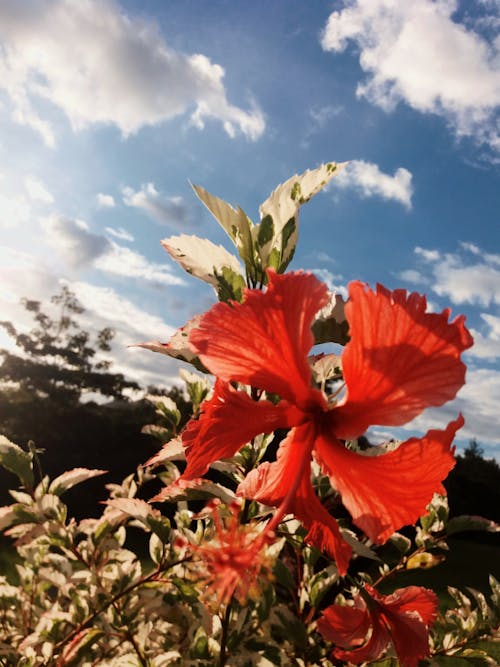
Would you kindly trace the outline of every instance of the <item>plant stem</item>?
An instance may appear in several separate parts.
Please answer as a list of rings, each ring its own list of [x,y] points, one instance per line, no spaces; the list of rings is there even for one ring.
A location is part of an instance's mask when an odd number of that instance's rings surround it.
[[[224,618],[222,622],[222,630],[221,645],[220,654],[219,667],[224,667],[226,663],[226,645],[229,627],[229,623],[231,610],[231,602],[230,600],[226,607]]]

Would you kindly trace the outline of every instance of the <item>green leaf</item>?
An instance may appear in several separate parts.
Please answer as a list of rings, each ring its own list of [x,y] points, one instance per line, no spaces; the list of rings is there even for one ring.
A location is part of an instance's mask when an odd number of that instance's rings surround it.
[[[82,482],[107,473],[108,471],[97,469],[76,468],[63,473],[52,481],[49,487],[49,492],[58,496]]]
[[[470,515],[463,515],[451,518],[446,525],[446,532],[448,536],[460,532],[469,531],[500,532],[500,525],[490,520],[483,517]]]
[[[35,511],[21,504],[14,504],[10,506],[0,507],[0,531],[13,525],[33,523],[38,521],[39,517]]]
[[[423,529],[428,532],[439,532],[444,530],[448,519],[449,510],[448,507],[448,502],[446,497],[435,493],[432,500],[427,507],[428,513],[420,518],[420,522]]]
[[[241,266],[238,260],[221,245],[217,245],[208,240],[191,235],[181,235],[168,238],[161,241],[162,246],[176,262],[190,274],[212,285],[217,289],[218,285],[216,274],[221,274],[224,267],[229,268],[234,274],[241,275]]]
[[[161,513],[145,501],[137,498],[131,498],[119,497],[107,500],[105,504],[116,510],[140,522],[149,527],[149,521],[151,518],[161,520]]]
[[[165,516],[158,517],[150,516],[147,520],[147,524],[150,528],[153,533],[158,536],[162,543],[166,544],[169,539],[171,531],[170,521]]]
[[[285,271],[288,265],[293,258],[298,235],[298,224],[296,218],[292,217],[285,225],[282,232],[281,245],[281,250],[280,254],[281,258],[281,263],[278,270],[281,274]]]
[[[172,584],[178,589],[181,595],[186,601],[195,602],[199,601],[199,592],[195,584],[188,581],[179,577],[172,577],[171,580]]]
[[[242,275],[233,271],[230,267],[224,266],[221,270],[214,273],[217,284],[217,293],[219,301],[227,302],[233,300],[240,302],[243,302],[243,291],[246,286],[246,283]]]
[[[339,580],[339,576],[338,571],[335,565],[331,565],[326,568],[312,577],[308,583],[309,589],[309,599],[312,606],[319,607],[323,598],[333,584]]]
[[[148,394],[144,398],[156,407],[156,413],[167,420],[174,428],[179,425],[181,418],[181,414],[177,405],[174,400],[167,396]]]
[[[281,264],[281,258],[279,250],[277,248],[273,248],[270,253],[268,259],[267,268],[274,268],[277,272]]]
[[[157,466],[172,461],[178,460],[185,461],[185,449],[181,437],[177,436],[165,442],[159,451],[144,463],[144,466]]]
[[[191,330],[198,327],[201,319],[201,315],[196,315],[182,327],[176,331],[167,343],[162,343],[158,341],[150,341],[133,345],[130,347],[138,347],[169,356],[191,364],[196,368],[205,373],[209,372],[194,353],[189,344],[189,334]]]
[[[272,250],[276,249],[280,256],[278,267],[280,272],[284,271],[293,257],[298,237],[298,212],[301,206],[307,202],[327,184],[344,165],[343,164],[327,163],[313,170],[308,170],[300,175],[293,176],[275,189],[260,207],[261,222],[256,227],[259,244],[258,252],[263,272],[270,265],[269,260]],[[273,222],[272,236],[269,235],[270,226],[269,221]]]
[[[266,586],[261,592],[260,597],[259,604],[257,608],[257,614],[261,623],[263,623],[269,617],[270,611],[273,605],[276,601],[276,597],[275,592],[272,586]]]
[[[344,540],[352,547],[354,553],[362,557],[377,561],[381,560],[377,554],[371,549],[357,538],[355,534],[351,531],[345,528],[341,528],[342,535]]]
[[[406,554],[411,549],[412,543],[410,539],[400,533],[396,532],[391,536],[389,540],[396,548],[401,554]]]
[[[183,481],[182,485],[170,487],[164,487],[157,496],[151,499],[156,502],[174,498],[177,502],[181,500],[208,500],[214,498],[218,498],[228,505],[236,500],[236,495],[232,490],[227,488],[222,485],[203,478],[198,478],[193,480]]]
[[[262,248],[271,241],[274,235],[274,224],[273,219],[271,215],[266,215],[262,220],[258,228],[257,239],[258,245]]]
[[[274,565],[273,572],[277,583],[285,588],[289,590],[295,591],[296,585],[291,572],[282,561],[278,559]]]
[[[32,489],[34,484],[34,478],[32,464],[32,455],[13,443],[4,436],[0,436],[0,465],[16,475],[19,479],[22,485],[28,489]]]
[[[105,634],[103,630],[95,628],[88,628],[79,632],[71,642],[65,646],[59,658],[58,663],[66,667],[70,667],[80,665],[85,658],[92,657],[88,649],[100,639]]]
[[[160,537],[156,533],[152,533],[149,540],[149,554],[152,560],[156,565],[160,565],[164,554],[164,546],[163,542]]]
[[[330,303],[318,313],[317,317],[312,326],[312,330],[316,344],[329,343],[337,343],[341,345],[346,345],[349,340],[349,330],[348,323],[345,317],[344,309],[345,303],[341,295],[337,294],[330,294]]]
[[[192,185],[194,191],[198,197],[212,214],[226,232],[237,247],[240,256],[247,267],[254,265],[252,231],[253,224],[243,210],[239,207],[236,209],[223,200],[210,194],[203,187]]]
[[[210,390],[210,381],[205,377],[189,371],[185,369],[180,369],[179,374],[186,386],[186,390],[190,399],[193,404],[194,411],[196,411],[200,405],[206,398]]]

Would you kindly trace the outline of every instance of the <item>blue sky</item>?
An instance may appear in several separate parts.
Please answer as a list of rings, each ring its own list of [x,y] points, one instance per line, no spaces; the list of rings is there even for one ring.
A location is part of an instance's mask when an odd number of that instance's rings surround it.
[[[43,299],[56,292],[62,280],[74,290],[86,308],[86,325],[93,330],[110,325],[116,329],[115,367],[138,381],[169,385],[177,379],[178,363],[126,345],[147,340],[167,340],[172,331],[215,300],[210,287],[188,276],[172,262],[160,245],[161,239],[187,232],[227,245],[226,237],[192,193],[190,181],[242,208],[256,221],[259,205],[281,181],[326,161],[350,161],[349,166],[301,211],[299,247],[291,267],[312,270],[341,293],[352,278],[426,293],[434,311],[450,306],[453,314],[466,313],[477,344],[467,356],[468,382],[453,405],[422,415],[409,427],[414,430],[442,424],[462,410],[466,418],[462,443],[476,436],[488,455],[500,456],[500,438],[497,427],[500,402],[500,140],[498,134],[500,93],[499,0],[412,0],[347,0],[307,3],[298,0],[182,2],[87,0],[3,0],[0,6],[0,303],[2,318],[29,325],[18,303],[21,296]]]

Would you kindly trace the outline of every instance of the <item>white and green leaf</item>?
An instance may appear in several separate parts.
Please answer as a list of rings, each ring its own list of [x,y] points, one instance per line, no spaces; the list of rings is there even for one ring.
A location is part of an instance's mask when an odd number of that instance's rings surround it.
[[[4,436],[0,436],[0,465],[16,475],[24,486],[28,488],[33,488],[34,479],[32,465],[32,455],[13,443]]]
[[[107,473],[109,471],[98,469],[76,468],[71,470],[66,471],[54,479],[49,486],[49,493],[59,496],[63,493],[84,481]]]
[[[240,263],[237,258],[220,245],[216,245],[207,239],[202,239],[193,235],[181,235],[164,239],[161,244],[174,260],[180,264],[184,270],[218,289],[219,284],[216,274],[223,274],[223,269],[228,269],[243,279]]]
[[[138,347],[169,356],[185,362],[189,363],[202,372],[207,372],[207,371],[189,344],[189,334],[191,330],[198,327],[202,316],[197,314],[183,326],[175,332],[167,343],[163,343],[159,341],[150,341],[133,345],[132,347]]]
[[[271,266],[280,272],[284,271],[293,257],[298,237],[298,213],[301,206],[307,202],[325,186],[346,164],[326,163],[313,170],[307,170],[302,174],[293,176],[275,189],[269,197],[260,206],[260,223],[252,229],[254,241],[257,247],[263,270]]]
[[[244,211],[239,207],[235,208],[223,200],[217,197],[212,195],[200,186],[192,185],[194,191],[198,197],[211,213],[230,237],[238,250],[240,256],[247,266],[253,264],[254,253],[253,249],[252,230],[253,224]]]

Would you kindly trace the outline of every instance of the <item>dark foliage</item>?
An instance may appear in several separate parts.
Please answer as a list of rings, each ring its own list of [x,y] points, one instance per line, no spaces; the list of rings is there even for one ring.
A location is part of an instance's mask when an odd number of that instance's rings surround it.
[[[457,456],[457,463],[445,483],[448,492],[451,516],[466,514],[483,516],[496,522],[500,522],[500,467],[495,460],[483,458],[483,451],[476,440],[472,440],[462,455]]]
[[[106,496],[105,483],[119,482],[158,450],[158,442],[141,432],[142,426],[156,420],[154,406],[147,400],[131,401],[123,394],[125,389],[140,389],[136,383],[110,371],[110,361],[95,361],[96,351],[110,351],[113,332],[109,327],[99,332],[92,346],[89,333],[83,330],[74,317],[83,313],[83,309],[70,291],[64,287],[60,294],[52,298],[52,302],[60,306],[59,318],[53,319],[43,312],[40,302],[24,300],[25,308],[32,313],[37,326],[28,334],[22,334],[9,322],[0,323],[16,342],[22,354],[1,350],[0,383],[4,384],[0,404],[0,433],[23,447],[30,441],[45,452],[41,458],[43,473],[53,477],[76,466],[109,470],[108,475],[92,480],[68,493],[67,500],[73,513],[78,517],[97,515],[101,510],[98,503]],[[7,489],[16,487],[15,478],[2,469],[0,473],[0,505],[11,501]],[[185,420],[191,410],[180,389],[174,388],[165,392],[180,404]],[[100,402],[81,402],[83,395],[91,390]],[[151,387],[149,393],[161,393],[158,389]]]

